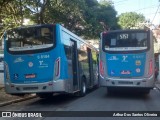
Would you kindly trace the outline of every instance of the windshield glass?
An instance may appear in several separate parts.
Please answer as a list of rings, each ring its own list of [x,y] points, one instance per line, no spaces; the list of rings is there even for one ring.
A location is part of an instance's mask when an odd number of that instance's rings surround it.
[[[104,46],[103,44],[105,50],[110,50],[115,51],[124,50],[122,51],[128,50],[126,51],[131,50],[143,50],[147,49],[147,33],[145,32],[122,32],[124,33],[120,32],[112,32],[114,33],[109,33],[103,36],[103,42]]]
[[[11,30],[10,29],[7,33],[7,41],[8,45],[7,47],[10,52],[24,51],[28,51],[33,50],[31,51],[38,50],[48,48],[49,48],[53,47],[55,42],[54,42],[53,38],[54,34],[53,36],[53,31],[52,27],[30,27],[26,28],[19,28]]]

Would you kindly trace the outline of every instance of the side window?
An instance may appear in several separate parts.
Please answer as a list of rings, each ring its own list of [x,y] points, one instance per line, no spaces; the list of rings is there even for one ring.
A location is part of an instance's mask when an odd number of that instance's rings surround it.
[[[71,60],[72,59],[71,46],[65,45],[64,44],[65,53],[68,60]]]
[[[88,62],[87,51],[79,50],[78,54],[79,52],[78,57],[80,62],[86,62],[87,63]]]
[[[97,55],[96,51],[92,50],[92,58],[93,64],[97,64]]]
[[[93,49],[92,49],[91,53],[92,51],[92,55],[93,67],[93,71],[94,75],[96,75],[97,77],[98,71],[98,56],[97,52]]]
[[[81,42],[80,45],[80,49],[78,51],[78,57],[81,67],[81,68],[83,72],[83,74],[85,74],[88,79],[89,73],[89,63],[88,59],[87,48],[86,44],[85,44]]]

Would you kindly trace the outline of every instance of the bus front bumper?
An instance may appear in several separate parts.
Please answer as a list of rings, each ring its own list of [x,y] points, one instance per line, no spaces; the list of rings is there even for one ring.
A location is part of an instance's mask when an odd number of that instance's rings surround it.
[[[7,93],[11,94],[15,94],[30,93],[40,93],[55,92],[55,93],[62,92],[68,92],[67,88],[68,82],[67,80],[58,80],[56,81],[52,81],[43,83],[39,83],[25,84],[17,84],[13,83],[15,84],[11,83],[13,84],[9,83],[5,83],[5,89]]]
[[[134,78],[136,79],[130,78],[106,78],[104,79],[105,78],[100,78],[100,86],[107,87],[134,87],[138,88],[140,87],[144,88],[142,87],[149,88],[153,88],[155,84],[154,75],[150,76],[152,77],[146,78],[141,78],[143,79],[136,78],[138,79]]]

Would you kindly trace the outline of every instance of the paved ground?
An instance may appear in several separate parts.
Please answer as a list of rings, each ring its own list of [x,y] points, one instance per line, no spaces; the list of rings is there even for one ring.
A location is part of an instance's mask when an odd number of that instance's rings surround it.
[[[160,82],[157,81],[155,85],[160,91]]]
[[[29,95],[31,94],[27,94],[23,96],[15,96],[7,94],[6,93],[4,88],[4,84],[0,84],[0,106],[4,106],[4,105],[13,103],[18,101],[22,101],[28,99],[30,99],[36,97],[35,94]],[[159,89],[157,90],[160,90],[160,82],[156,82],[155,87]]]

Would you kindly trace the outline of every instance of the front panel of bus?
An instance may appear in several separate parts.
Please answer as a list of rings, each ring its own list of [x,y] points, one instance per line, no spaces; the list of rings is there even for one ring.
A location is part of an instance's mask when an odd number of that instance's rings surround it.
[[[148,30],[132,30],[126,31],[128,30],[124,31],[117,31],[105,32],[101,34],[100,57],[100,80],[101,86],[106,86],[119,87],[117,86],[126,87],[142,87],[153,88],[154,84],[154,61],[153,46],[152,35],[150,31]]]
[[[53,80],[58,79],[60,72],[60,49],[58,40],[58,33],[58,26],[54,25],[40,25],[38,26],[21,28],[17,28],[12,30],[7,31],[5,38],[5,73],[4,78],[5,76],[5,81],[6,91],[9,93],[20,93],[41,92],[49,92],[53,91]]]

